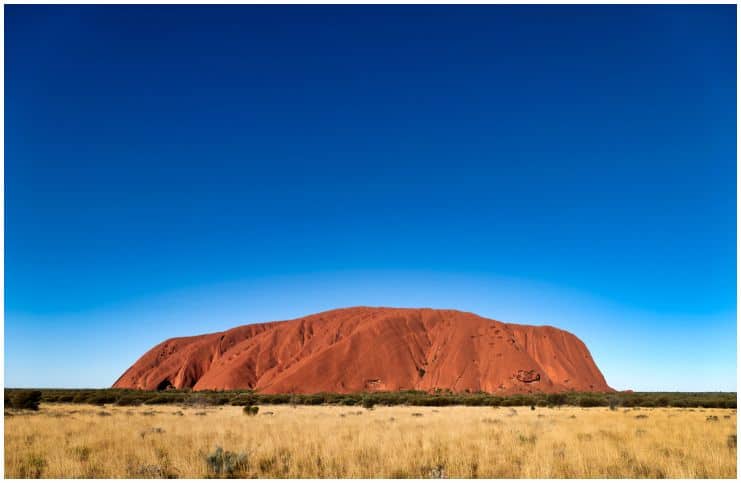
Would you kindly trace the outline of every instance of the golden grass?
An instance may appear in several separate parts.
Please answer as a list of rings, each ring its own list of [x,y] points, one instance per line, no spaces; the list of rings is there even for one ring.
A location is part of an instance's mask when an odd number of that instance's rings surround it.
[[[371,411],[355,407],[307,406],[261,406],[259,416],[245,416],[240,407],[185,408],[174,406],[124,408],[47,404],[38,412],[5,416],[5,477],[94,478],[127,477],[131,478],[172,476],[194,478],[210,476],[204,456],[217,448],[246,455],[246,463],[237,469],[235,476],[271,478],[349,478],[447,477],[452,478],[586,478],[601,477],[736,478],[736,410],[710,409],[641,409],[571,408],[549,409],[470,407],[378,407]]]

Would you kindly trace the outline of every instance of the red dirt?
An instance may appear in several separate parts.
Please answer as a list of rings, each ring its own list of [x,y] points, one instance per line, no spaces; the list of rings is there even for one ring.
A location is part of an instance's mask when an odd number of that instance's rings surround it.
[[[298,393],[415,390],[449,389],[455,392],[472,391],[509,394],[513,393],[577,391],[611,391],[585,345],[574,335],[553,327],[510,324],[480,317],[475,314],[450,310],[355,307],[335,310],[287,321],[247,325],[214,334],[169,339],[147,352],[115,382],[113,387],[152,390],[168,387],[219,390],[252,388],[264,393]]]

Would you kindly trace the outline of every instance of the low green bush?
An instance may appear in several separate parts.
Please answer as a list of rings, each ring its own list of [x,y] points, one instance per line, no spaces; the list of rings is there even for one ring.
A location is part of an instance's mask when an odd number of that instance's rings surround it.
[[[257,415],[259,411],[259,407],[255,406],[244,406],[243,411],[246,415],[251,416],[255,416]]]

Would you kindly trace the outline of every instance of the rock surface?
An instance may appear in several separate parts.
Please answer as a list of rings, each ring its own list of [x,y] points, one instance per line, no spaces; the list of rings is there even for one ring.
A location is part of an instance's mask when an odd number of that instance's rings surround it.
[[[415,390],[449,389],[454,392],[475,391],[509,394],[515,393],[575,391],[612,391],[594,362],[586,346],[576,336],[553,327],[510,324],[480,317],[471,313],[450,310],[357,307],[335,310],[287,321],[252,324],[213,334],[169,339],[147,352],[115,382],[113,387],[153,390],[171,387],[215,390],[252,388],[264,393],[298,393]]]

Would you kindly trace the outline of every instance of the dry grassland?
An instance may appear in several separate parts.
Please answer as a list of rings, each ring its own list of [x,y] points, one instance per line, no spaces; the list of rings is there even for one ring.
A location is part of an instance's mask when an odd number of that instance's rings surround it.
[[[39,412],[5,413],[5,476],[12,478],[34,477],[51,478],[143,478],[228,476],[274,478],[438,478],[592,478],[596,477],[661,478],[736,478],[736,411],[723,409],[659,409],[555,408],[427,407],[377,407],[372,410],[340,406],[262,406],[257,416],[246,416],[238,406],[197,408],[173,406],[101,407],[82,405],[44,404]]]

